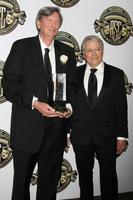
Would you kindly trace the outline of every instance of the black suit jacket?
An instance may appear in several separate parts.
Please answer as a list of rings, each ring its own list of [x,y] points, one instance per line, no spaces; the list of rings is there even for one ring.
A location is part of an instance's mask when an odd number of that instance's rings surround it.
[[[92,109],[89,104],[89,103],[84,87],[83,82],[85,70],[86,65],[84,65],[77,67],[77,71],[75,74],[75,80],[78,80],[74,83],[76,87],[77,85],[77,90],[73,96],[72,104],[73,106],[72,129],[71,139],[72,143],[82,145],[86,145],[93,136],[97,142],[101,144],[109,143],[115,141],[117,137],[128,137],[127,120],[127,104],[126,93],[124,83],[124,76],[123,71],[115,67],[109,65],[105,63],[104,77],[103,84],[102,88],[98,97],[96,103]]]
[[[59,148],[64,148],[66,141],[66,131],[67,133],[66,120],[64,119],[55,118],[53,119],[48,119],[44,117],[36,110],[32,110],[32,102],[33,96],[37,97],[39,101],[48,102],[47,91],[47,79],[44,68],[42,54],[39,40],[38,35],[37,37],[27,38],[19,40],[14,43],[12,47],[9,55],[5,63],[3,71],[3,79],[2,81],[4,90],[4,94],[9,101],[12,102],[11,130],[11,146],[20,149],[33,153],[37,151],[40,147],[44,134],[45,127],[45,123],[49,120],[51,120],[52,127],[57,133],[57,143]],[[71,78],[71,72],[76,64],[75,57],[75,53],[73,49],[62,43],[58,41],[53,42],[55,46],[56,68],[56,73],[67,73],[67,97],[68,103],[71,90],[70,82]],[[67,63],[63,65],[60,60],[60,55],[67,55],[68,59]]]

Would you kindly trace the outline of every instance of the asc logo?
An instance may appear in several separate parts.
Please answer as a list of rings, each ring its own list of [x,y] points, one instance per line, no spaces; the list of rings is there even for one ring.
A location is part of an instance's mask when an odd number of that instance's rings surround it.
[[[0,103],[4,103],[6,100],[6,99],[3,95],[3,89],[2,84],[3,70],[4,62],[0,60]]]
[[[24,11],[20,11],[19,5],[18,4],[16,0],[0,0],[0,35],[3,35],[8,33],[15,29],[18,24],[19,24],[23,25],[25,21],[26,15]]]
[[[110,44],[115,45],[120,45],[127,41],[131,34],[132,37],[133,35],[133,27],[131,19],[127,12],[123,9],[124,8],[114,6],[106,9],[102,14],[100,18],[100,20],[96,20],[94,23],[94,26],[95,32],[100,32],[100,33],[104,40]]]
[[[79,45],[76,39],[69,33],[63,31],[59,31],[58,34],[57,34],[55,39],[66,44],[71,47],[74,48],[75,52],[75,54],[77,62],[78,62],[82,63],[83,61],[83,57],[81,51],[79,47]]]
[[[78,0],[50,0],[56,5],[62,7],[71,7],[78,3],[80,1]]]
[[[73,170],[71,164],[65,159],[63,159],[61,173],[61,177],[58,182],[57,191],[58,192],[60,192],[64,190],[70,183],[71,182],[75,182],[76,178],[77,178],[77,174],[76,170]],[[38,172],[37,170],[35,173],[34,172],[32,176],[31,183],[32,185],[36,185],[37,184]]]
[[[4,167],[5,166],[11,161],[12,157],[12,151],[10,147],[10,135],[6,132],[0,129],[0,168]]]
[[[126,94],[130,95],[132,93],[133,87],[132,83],[128,81],[127,75],[124,73],[124,78],[125,84]]]

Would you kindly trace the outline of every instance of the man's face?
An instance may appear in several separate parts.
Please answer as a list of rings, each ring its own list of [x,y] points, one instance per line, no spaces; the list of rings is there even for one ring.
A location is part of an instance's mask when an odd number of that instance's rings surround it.
[[[61,21],[60,23],[60,21],[59,14],[56,12],[55,11],[52,15],[48,16],[44,16],[39,20],[37,22],[37,26],[40,31],[40,35],[44,36],[42,37],[47,37],[54,38],[56,35],[59,29]]]
[[[103,49],[99,43],[99,42],[95,40],[90,40],[92,41],[88,41],[86,44],[85,49],[83,53],[84,57],[86,61],[90,66],[94,68],[99,64],[101,63],[103,56]]]

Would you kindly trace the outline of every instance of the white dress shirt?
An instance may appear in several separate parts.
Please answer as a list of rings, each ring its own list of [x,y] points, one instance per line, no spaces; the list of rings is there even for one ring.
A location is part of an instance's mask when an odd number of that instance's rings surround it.
[[[53,76],[56,72],[55,68],[56,69],[55,65],[56,66],[55,62],[56,58],[55,60],[55,54],[54,41],[52,43],[49,47],[47,46],[46,45],[42,40],[40,36],[39,35],[40,46],[41,44],[42,55],[44,59],[45,49],[46,48],[47,48],[51,51],[49,51],[49,55],[52,71],[52,78]]]
[[[97,80],[97,96],[98,96],[101,90],[103,82],[104,72],[104,63],[102,62],[96,67],[97,71],[95,73]],[[90,69],[91,69],[90,65],[88,64],[86,64],[86,67],[84,77],[84,85],[87,96],[88,94],[88,82],[91,71]]]

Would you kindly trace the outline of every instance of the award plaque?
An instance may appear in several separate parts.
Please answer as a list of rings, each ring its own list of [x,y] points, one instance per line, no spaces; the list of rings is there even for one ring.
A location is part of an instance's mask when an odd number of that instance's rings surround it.
[[[56,73],[54,76],[53,81],[54,79],[54,89],[53,96],[54,108],[57,110],[55,111],[65,112],[66,110],[65,103],[66,105],[66,74],[64,73]]]

